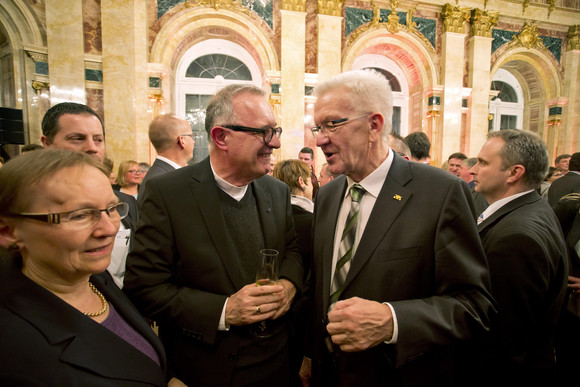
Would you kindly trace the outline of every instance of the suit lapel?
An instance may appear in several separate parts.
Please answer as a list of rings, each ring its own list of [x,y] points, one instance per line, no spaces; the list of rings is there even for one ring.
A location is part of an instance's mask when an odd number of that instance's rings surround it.
[[[228,231],[227,232],[225,221],[221,210],[222,206],[219,197],[219,188],[212,173],[209,158],[197,164],[193,174],[193,182],[191,186],[192,192],[194,199],[197,203],[203,219],[203,223],[196,225],[200,227],[206,226],[212,242],[222,261],[225,269],[235,289],[241,289],[245,284],[238,266],[237,251],[228,243],[223,242]]]
[[[478,225],[478,231],[481,233],[487,228],[494,224],[506,215],[518,208],[524,205],[529,204],[541,199],[535,190],[531,192],[509,202],[500,208]]]
[[[153,361],[131,345],[106,328],[85,316],[62,300],[40,286],[26,278],[18,271],[14,271],[9,291],[13,294],[7,304],[8,308],[42,332],[49,345],[62,348],[61,361],[104,377],[137,381],[150,384],[163,383],[159,378],[161,373]],[[165,361],[165,357],[158,346],[154,344],[163,366]],[[117,299],[107,292],[112,300]],[[134,322],[128,319],[129,323]],[[142,334],[142,330],[137,331]]]
[[[321,254],[322,258],[322,274],[323,310],[328,310],[330,294],[330,287],[332,275],[332,264],[335,239],[335,233],[337,225],[338,216],[347,186],[347,181],[346,177],[342,176],[335,179],[336,181],[331,187],[336,187],[336,192],[329,193],[329,197],[323,208],[317,208],[315,212],[320,214],[320,224],[316,226],[316,239],[324,242],[320,243],[322,250]],[[326,214],[333,214],[333,216],[329,216]]]
[[[389,171],[372,211],[363,234],[352,261],[350,269],[345,282],[345,289],[349,285],[370,258],[389,230],[412,195],[412,191],[404,187],[412,178],[408,165],[402,162],[402,159],[395,157]]]

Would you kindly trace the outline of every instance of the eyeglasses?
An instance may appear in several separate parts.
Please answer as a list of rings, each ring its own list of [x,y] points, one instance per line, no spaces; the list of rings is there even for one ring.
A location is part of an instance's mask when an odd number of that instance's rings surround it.
[[[282,127],[268,127],[261,129],[242,126],[236,125],[220,125],[218,126],[236,131],[250,132],[255,133],[261,133],[263,137],[264,144],[269,144],[275,134],[280,139],[282,132]]]
[[[140,170],[139,170],[128,170],[127,173],[136,174],[140,174],[144,172]]]
[[[193,139],[194,141],[195,139],[195,134],[191,133],[187,133],[189,134],[180,134],[179,137],[189,137]]]
[[[328,121],[317,126],[311,128],[312,133],[315,137],[319,134],[332,133],[336,131],[340,127],[351,121],[367,117],[371,113],[367,113],[358,117],[350,118],[345,118],[334,120]]]
[[[124,218],[127,216],[129,209],[129,205],[123,202],[119,202],[104,209],[85,208],[68,212],[58,213],[45,213],[41,214],[37,213],[31,213],[9,214],[13,217],[21,217],[46,222],[50,224],[58,224],[65,223],[71,228],[79,230],[80,229],[86,229],[92,227],[100,220],[102,211],[104,212],[113,220],[119,220]]]

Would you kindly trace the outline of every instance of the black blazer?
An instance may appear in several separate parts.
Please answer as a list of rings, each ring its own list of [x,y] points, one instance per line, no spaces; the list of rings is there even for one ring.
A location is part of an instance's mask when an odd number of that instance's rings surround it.
[[[548,190],[548,201],[551,207],[555,207],[558,203],[559,199],[565,195],[571,193],[580,193],[580,174],[570,171],[565,175],[555,180],[550,186]]]
[[[236,263],[242,259],[225,238],[227,226],[222,213],[217,185],[210,166],[209,157],[198,163],[155,178],[148,182],[140,210],[140,220],[135,246],[128,258],[124,289],[143,313],[158,322],[162,339],[169,359],[169,368],[185,383],[207,386],[221,386],[230,384],[237,358],[241,337],[235,327],[229,331],[217,331],[225,299],[246,285]],[[302,284],[303,268],[297,247],[288,186],[268,174],[251,182],[258,209],[258,215],[261,222],[265,247],[278,250],[282,259],[280,275],[289,279],[300,289]]]
[[[162,160],[156,159],[152,165],[143,179],[139,187],[138,193],[137,202],[140,206],[142,202],[143,192],[144,192],[146,183],[152,178],[175,170],[173,166]]]
[[[510,201],[477,226],[490,267],[493,297],[497,300],[499,313],[492,326],[491,335],[487,343],[487,357],[480,380],[492,382],[503,380],[506,384],[538,385],[538,381],[549,381],[550,371],[554,366],[554,347],[553,343],[556,325],[565,299],[568,270],[568,256],[565,242],[558,220],[549,205],[534,191]]]
[[[341,385],[354,386],[440,385],[449,385],[445,379],[453,368],[453,361],[449,351],[452,344],[466,341],[485,329],[494,310],[489,288],[488,268],[477,232],[469,189],[464,181],[442,170],[420,163],[408,161],[395,154],[393,162],[375,204],[353,259],[340,299],[358,297],[379,302],[391,302],[397,317],[399,334],[397,343],[392,345],[382,344],[361,352],[345,353],[337,349],[331,357],[326,350],[325,341],[331,277],[331,268],[337,218],[347,186],[346,176],[338,177],[319,189],[315,204],[314,227],[313,276],[315,283],[315,299],[313,383],[323,386],[326,377],[325,366],[335,360]]]
[[[148,324],[113,281],[107,272],[92,276],[91,280],[124,319],[153,346],[160,360],[161,369],[155,362],[111,331],[92,320],[44,288],[24,276],[20,270],[19,258],[9,257],[7,253],[0,261],[0,385],[27,386],[162,386],[166,385],[166,359],[162,344]]]
[[[131,234],[129,248],[131,249],[134,243],[135,238],[135,234],[139,217],[139,212],[137,202],[137,200],[132,196],[117,190],[113,190],[114,194],[118,197],[119,201],[129,204],[129,211],[127,216],[121,220],[121,221],[126,228],[131,230]]]

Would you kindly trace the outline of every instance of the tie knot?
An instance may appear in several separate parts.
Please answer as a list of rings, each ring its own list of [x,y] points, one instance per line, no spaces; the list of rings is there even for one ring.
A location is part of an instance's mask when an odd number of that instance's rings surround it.
[[[359,184],[355,184],[350,188],[350,192],[352,200],[353,201],[359,203],[360,203],[361,199],[365,192],[364,188],[360,185]]]

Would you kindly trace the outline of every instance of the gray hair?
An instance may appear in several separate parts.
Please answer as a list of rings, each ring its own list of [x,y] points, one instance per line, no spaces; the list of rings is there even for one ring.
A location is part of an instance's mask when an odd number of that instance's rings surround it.
[[[338,75],[318,85],[315,90],[315,96],[319,97],[331,91],[338,89],[346,89],[352,95],[352,106],[360,115],[369,112],[379,112],[383,115],[384,119],[382,134],[383,141],[387,142],[392,126],[393,102],[391,87],[386,77],[382,74],[375,70],[369,69],[365,69],[346,72]]]
[[[244,93],[249,93],[254,95],[258,95],[266,97],[267,93],[262,89],[256,86],[248,84],[234,84],[225,87],[212,97],[206,109],[205,128],[209,139],[211,140],[210,132],[217,122],[225,124],[235,119],[235,113],[233,107],[233,98],[239,94]]]
[[[488,136],[488,139],[499,137],[506,142],[499,153],[502,160],[502,168],[506,169],[514,165],[520,164],[526,169],[522,179],[530,188],[537,188],[543,181],[548,172],[549,160],[547,146],[540,136],[532,132],[521,130],[510,129],[491,132]]]

